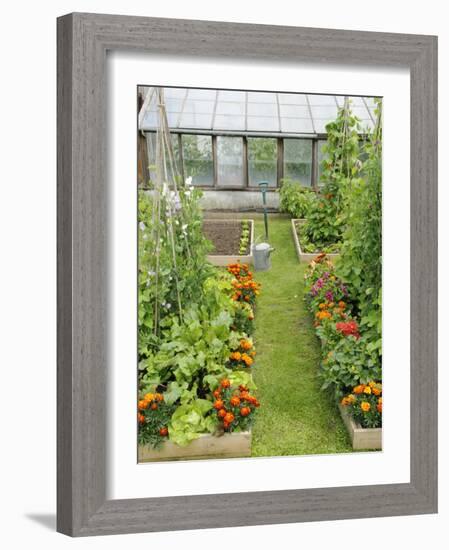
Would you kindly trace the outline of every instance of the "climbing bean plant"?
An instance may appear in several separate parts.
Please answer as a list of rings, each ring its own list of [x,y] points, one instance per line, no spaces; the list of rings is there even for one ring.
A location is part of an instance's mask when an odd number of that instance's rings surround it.
[[[347,195],[347,214],[340,260],[338,264],[338,273],[347,284],[350,295],[354,297],[359,310],[361,321],[361,328],[369,340],[368,351],[377,353],[380,358],[381,350],[381,292],[382,270],[382,102],[377,99],[375,128],[364,145],[364,151],[366,159],[363,169],[363,178],[353,179]]]
[[[327,143],[323,147],[325,157],[322,163],[322,178],[324,185],[321,191],[315,198],[308,213],[307,222],[303,228],[303,237],[306,243],[310,243],[318,250],[330,251],[329,247],[341,241],[347,218],[347,210],[349,202],[350,189],[359,182],[362,166],[360,159],[360,144],[359,137],[360,125],[359,120],[352,112],[349,98],[345,98],[344,104],[339,110],[336,120],[326,125],[327,137]]]

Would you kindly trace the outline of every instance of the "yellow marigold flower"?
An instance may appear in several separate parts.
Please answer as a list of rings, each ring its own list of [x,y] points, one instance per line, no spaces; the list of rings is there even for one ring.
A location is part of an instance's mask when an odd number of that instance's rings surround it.
[[[370,403],[363,401],[360,406],[361,410],[365,412],[369,412],[371,407]]]
[[[364,391],[365,394],[371,394],[372,392],[372,390],[370,386],[365,386]]]
[[[325,309],[327,307],[325,303],[320,303],[318,307],[319,307],[320,310]]]
[[[347,398],[349,404],[352,404],[356,402],[356,397],[352,394],[350,394]]]
[[[148,402],[150,402],[154,400],[154,394],[150,393],[148,393],[144,395],[144,400]]]

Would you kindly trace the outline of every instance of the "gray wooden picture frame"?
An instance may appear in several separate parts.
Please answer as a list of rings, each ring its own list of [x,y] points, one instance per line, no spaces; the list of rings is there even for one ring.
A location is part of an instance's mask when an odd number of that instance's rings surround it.
[[[437,512],[437,37],[430,36],[334,30],[74,13],[58,18],[58,410],[57,530],[75,536],[222,527],[432,513]],[[107,369],[107,254],[106,101],[106,54],[108,50],[123,50],[161,54],[285,61],[378,65],[409,68],[411,76],[411,297],[411,483],[222,494],[118,500],[106,500],[106,409],[104,405]]]

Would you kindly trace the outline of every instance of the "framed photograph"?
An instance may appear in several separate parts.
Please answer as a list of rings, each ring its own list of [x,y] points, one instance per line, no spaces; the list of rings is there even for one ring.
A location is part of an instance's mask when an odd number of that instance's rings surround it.
[[[433,36],[393,34],[74,13],[58,20],[58,531],[74,536],[221,527],[429,513],[437,512],[437,41]]]

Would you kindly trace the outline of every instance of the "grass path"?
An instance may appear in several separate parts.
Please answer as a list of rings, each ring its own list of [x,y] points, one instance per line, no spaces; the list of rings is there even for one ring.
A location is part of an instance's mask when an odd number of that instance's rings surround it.
[[[274,219],[270,220],[270,242],[276,249],[272,256],[272,267],[270,271],[256,273],[256,279],[262,283],[262,291],[257,305],[255,339],[257,358],[253,371],[261,404],[253,430],[252,456],[269,456],[319,454],[351,451],[349,439],[333,399],[327,394],[321,391],[317,373],[319,362],[319,344],[314,332],[309,314],[305,308],[303,279],[304,265],[298,263],[291,236],[290,219]],[[256,234],[263,236],[263,221],[256,220]]]

